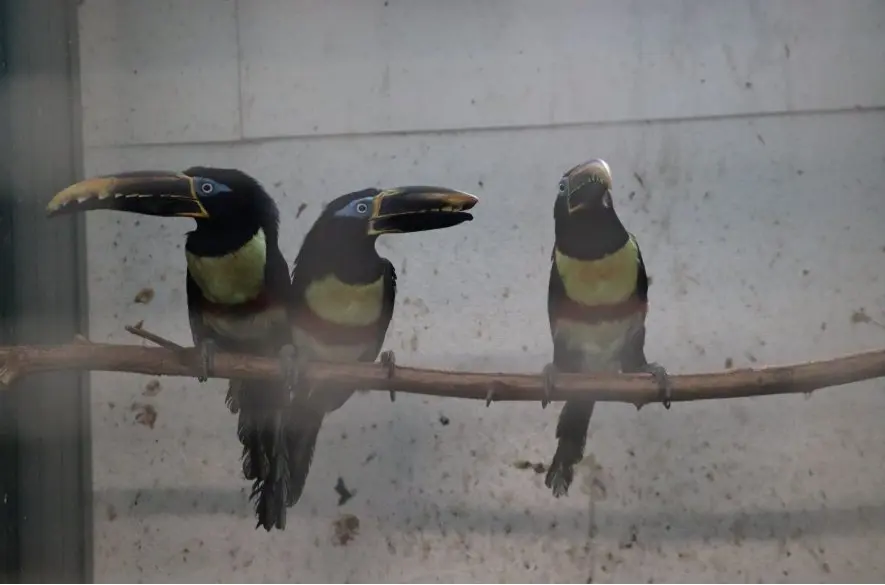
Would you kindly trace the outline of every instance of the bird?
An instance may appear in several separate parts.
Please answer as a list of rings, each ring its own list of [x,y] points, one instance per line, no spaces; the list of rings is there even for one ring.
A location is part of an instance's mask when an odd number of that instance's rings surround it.
[[[306,235],[292,269],[292,336],[299,360],[320,360],[334,362],[373,362],[380,356],[381,365],[392,375],[396,363],[393,351],[380,352],[393,315],[397,288],[397,273],[392,263],[378,254],[375,245],[379,236],[448,228],[473,219],[469,211],[479,200],[469,193],[446,188],[427,186],[407,186],[382,190],[369,188],[342,195],[330,202]],[[298,491],[304,485],[311,463],[317,439],[324,417],[342,407],[355,390],[328,387],[320,391],[301,383],[299,406],[290,408],[288,432],[291,477],[290,484]]]
[[[473,219],[467,211],[479,200],[470,194],[439,187],[401,187],[387,190],[369,189],[341,196],[328,205],[306,236],[291,274],[279,246],[279,211],[273,199],[256,179],[239,169],[194,166],[182,171],[132,171],[86,179],[59,192],[46,207],[50,216],[101,208],[164,217],[189,217],[196,221],[196,229],[187,234],[185,247],[187,304],[192,338],[201,360],[201,383],[210,377],[216,350],[280,357],[283,375],[281,380],[230,380],[226,401],[231,412],[238,415],[238,437],[243,447],[243,475],[254,484],[249,498],[254,501],[258,528],[285,530],[287,509],[297,503],[303,491],[323,413],[339,408],[349,395],[337,394],[340,404],[330,404],[327,397],[295,392],[303,380],[303,363],[309,358],[328,359],[352,355],[370,328],[374,337],[352,360],[373,361],[380,350],[392,314],[396,278],[391,263],[378,257],[373,244],[382,233],[412,232],[449,227]],[[350,327],[356,318],[379,307],[375,327]],[[396,357],[385,353],[385,367],[392,368]],[[378,274],[365,288],[359,283]]]
[[[62,190],[47,205],[49,216],[95,209],[108,209],[148,215],[193,218],[197,228],[187,233],[185,245],[187,307],[193,343],[198,350],[202,374],[197,378],[204,383],[211,375],[216,350],[267,356],[279,355],[287,372],[293,370],[290,316],[291,282],[287,262],[279,247],[279,211],[274,200],[256,179],[240,169],[194,166],[182,171],[133,171],[87,179]],[[284,414],[292,381],[230,380],[225,401],[232,413],[238,414],[238,437],[243,447],[243,474],[254,483],[251,495],[260,524],[267,530],[285,527],[285,503],[291,499],[287,455],[282,437]]]
[[[543,368],[545,398],[541,405],[546,406],[555,387],[557,373],[564,372],[650,373],[658,383],[665,407],[669,408],[671,395],[669,376],[664,366],[646,359],[645,348],[649,279],[637,238],[622,223],[613,205],[611,169],[605,160],[594,158],[578,164],[564,173],[559,182],[554,208],[555,238],[549,275],[547,302],[549,327],[553,343],[553,361]],[[557,447],[545,478],[545,484],[556,498],[566,495],[573,479],[574,467],[583,457],[589,424],[594,408],[594,401],[584,398],[569,398],[560,413],[556,429]]]

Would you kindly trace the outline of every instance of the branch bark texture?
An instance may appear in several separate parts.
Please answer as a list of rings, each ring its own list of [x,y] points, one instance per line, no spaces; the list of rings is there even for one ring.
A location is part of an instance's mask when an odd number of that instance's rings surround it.
[[[386,368],[376,363],[346,364],[312,362],[306,367],[305,378],[317,392],[328,386],[497,401],[541,401],[544,396],[541,376],[528,374],[456,372],[396,366],[392,377]],[[885,349],[827,360],[766,368],[733,370],[725,372],[671,376],[673,402],[809,392],[816,390],[885,376]],[[151,375],[198,376],[197,357],[193,348],[178,350],[127,345],[96,344],[81,341],[66,345],[0,347],[0,389],[8,388],[20,377],[42,372],[64,370],[86,370],[128,372]],[[651,376],[644,374],[596,375],[561,374],[550,399],[557,401],[580,395],[599,401],[624,402],[639,405],[660,401],[659,390]],[[267,379],[280,376],[279,363],[274,359],[219,353],[214,362],[214,378]]]

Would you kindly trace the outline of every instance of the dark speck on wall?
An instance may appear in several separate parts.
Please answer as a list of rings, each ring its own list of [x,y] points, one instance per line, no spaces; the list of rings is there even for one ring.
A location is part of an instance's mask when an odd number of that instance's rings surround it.
[[[142,394],[146,396],[156,396],[162,390],[159,380],[153,379],[146,384]]]
[[[135,419],[136,423],[146,426],[151,429],[153,429],[155,425],[158,416],[155,407],[149,404],[137,403],[137,402],[132,405],[131,410],[136,412]]]
[[[337,481],[334,489],[338,496],[338,506],[342,506],[348,501],[355,495],[355,491],[349,490],[345,484],[343,478],[339,477]]]
[[[134,300],[135,303],[144,304],[149,304],[154,297],[154,290],[149,287],[145,287],[138,292],[135,297]]]
[[[345,514],[333,522],[334,536],[334,540],[338,545],[342,546],[346,545],[355,538],[359,531],[360,520],[352,514]]]

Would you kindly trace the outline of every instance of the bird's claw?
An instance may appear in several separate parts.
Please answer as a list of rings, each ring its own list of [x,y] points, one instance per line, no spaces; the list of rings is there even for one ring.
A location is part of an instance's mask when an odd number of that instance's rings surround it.
[[[494,381],[489,384],[486,395],[486,407],[489,407],[492,402],[500,389],[502,389],[504,385],[499,381]]]
[[[290,396],[300,381],[302,374],[302,362],[294,345],[290,344],[285,344],[279,351],[280,364],[283,382],[287,392]]]
[[[381,352],[380,356],[380,364],[385,368],[388,379],[394,378],[396,370],[396,360],[394,350],[386,350]],[[389,390],[389,394],[391,402],[395,401],[395,390]]]
[[[662,403],[666,409],[670,409],[672,396],[672,386],[667,372],[665,368],[656,362],[652,362],[646,366],[645,371],[653,377],[660,390]]]
[[[199,347],[200,364],[202,373],[197,377],[198,381],[202,383],[207,381],[212,374],[214,369],[214,359],[217,348],[216,342],[212,339],[206,339],[200,342]]]
[[[544,397],[541,402],[543,410],[545,409],[550,402],[551,395],[556,386],[556,378],[558,374],[558,371],[556,367],[553,363],[549,363],[544,366],[542,372],[544,393]]]

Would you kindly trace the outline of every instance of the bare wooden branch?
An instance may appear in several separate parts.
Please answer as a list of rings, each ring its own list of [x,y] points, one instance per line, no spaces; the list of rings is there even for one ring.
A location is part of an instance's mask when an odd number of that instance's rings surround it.
[[[143,329],[140,324],[134,326],[126,325],[124,330],[137,336],[152,342],[159,346],[172,351],[181,351],[186,350],[186,348],[172,341]]]
[[[322,362],[310,362],[304,375],[317,391],[322,391],[322,385],[492,401],[540,401],[544,395],[541,375],[497,373],[453,372],[396,366],[393,371],[379,364],[337,364]],[[677,375],[671,377],[673,401],[682,401],[810,392],[814,390],[885,376],[885,349],[833,359],[786,366],[736,370],[720,373]],[[128,372],[153,375],[198,376],[196,359],[181,359],[184,352],[193,355],[193,348],[175,351],[169,349],[79,342],[66,345],[0,347],[0,387],[10,385],[20,377],[41,372],[64,370],[89,370]],[[651,376],[645,374],[593,375],[561,374],[551,398],[557,402],[580,394],[599,401],[627,402],[638,406],[659,401],[659,391]],[[276,359],[220,353],[214,359],[214,377],[227,378],[267,379],[280,376],[280,364]]]

